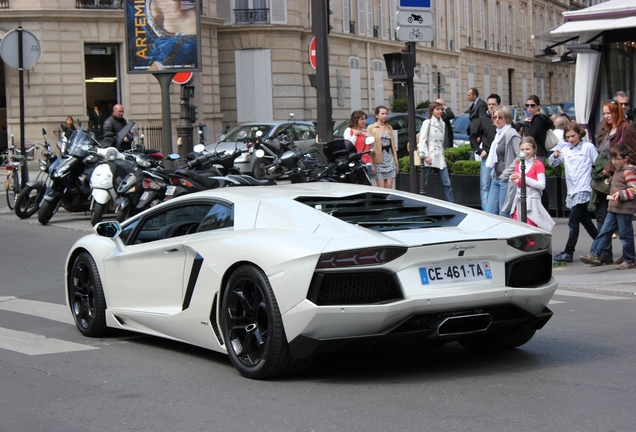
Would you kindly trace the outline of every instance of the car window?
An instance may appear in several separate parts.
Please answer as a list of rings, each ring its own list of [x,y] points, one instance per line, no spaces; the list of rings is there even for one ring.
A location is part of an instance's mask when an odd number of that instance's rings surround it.
[[[233,226],[233,209],[225,204],[215,203],[198,227],[197,232],[202,232],[231,227]]]
[[[341,123],[334,129],[333,134],[334,139],[337,138],[342,138],[344,134],[344,132],[348,126],[348,120],[346,120]]]
[[[417,117],[416,117],[415,121],[415,125],[416,133],[418,133],[421,129],[423,121],[421,118]]]
[[[467,131],[470,121],[468,116],[467,116],[462,115],[455,118],[452,124],[453,126],[453,131],[456,133],[463,134],[467,134]]]
[[[213,203],[206,203],[196,204],[189,203],[176,207],[171,207],[161,212],[153,213],[144,218],[139,222],[140,226],[135,235],[128,236],[126,244],[139,244],[176,237],[192,233],[196,231],[200,224],[208,214],[213,206]]]
[[[233,142],[241,140],[238,135],[243,131],[246,135],[241,139],[250,138],[256,138],[256,131],[261,131],[264,137],[272,129],[272,125],[268,124],[258,124],[254,125],[240,125],[228,132],[224,141]]]
[[[388,120],[389,125],[395,130],[399,131],[397,132],[402,132],[402,130],[407,128],[405,119],[404,117],[401,117],[397,118],[393,118]]]

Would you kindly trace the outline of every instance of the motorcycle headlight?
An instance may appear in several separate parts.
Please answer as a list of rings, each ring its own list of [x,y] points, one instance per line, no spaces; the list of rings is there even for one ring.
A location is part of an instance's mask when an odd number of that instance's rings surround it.
[[[109,161],[113,161],[117,159],[118,151],[112,148],[111,148],[107,150],[106,155],[106,156]]]
[[[139,156],[136,156],[135,159],[136,163],[140,166],[144,168],[147,168],[151,166],[151,163],[147,160],[146,160]]]
[[[43,160],[39,160],[39,170],[46,172],[48,171],[48,169],[49,165],[47,161]]]

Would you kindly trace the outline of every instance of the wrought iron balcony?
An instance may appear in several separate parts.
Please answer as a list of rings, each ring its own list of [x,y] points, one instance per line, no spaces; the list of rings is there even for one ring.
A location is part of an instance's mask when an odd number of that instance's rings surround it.
[[[268,14],[269,16],[269,9],[234,9],[235,17],[235,24],[265,24],[269,23]]]
[[[0,9],[8,9],[9,7],[9,0],[0,0]]]
[[[81,9],[123,9],[123,0],[76,0],[76,8]]]

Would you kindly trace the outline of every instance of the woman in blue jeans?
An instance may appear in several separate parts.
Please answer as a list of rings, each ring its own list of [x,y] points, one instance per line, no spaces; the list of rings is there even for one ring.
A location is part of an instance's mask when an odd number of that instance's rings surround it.
[[[496,127],[496,135],[491,145],[486,164],[487,167],[492,169],[492,180],[488,197],[488,201],[487,212],[494,214],[509,217],[510,213],[503,208],[505,204],[508,191],[508,181],[510,176],[514,170],[515,165],[515,161],[519,152],[519,148],[521,137],[511,125],[512,121],[512,114],[510,110],[507,106],[497,106],[492,113],[492,118],[493,122]]]

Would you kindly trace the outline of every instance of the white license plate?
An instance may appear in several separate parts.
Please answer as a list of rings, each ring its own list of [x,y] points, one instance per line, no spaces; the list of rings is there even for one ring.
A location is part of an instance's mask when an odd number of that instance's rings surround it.
[[[443,284],[470,281],[475,281],[488,280],[492,279],[491,267],[489,262],[469,262],[467,263],[455,264],[427,267],[423,267],[419,268],[422,285]]]
[[[168,196],[172,196],[174,193],[176,189],[176,186],[167,186],[165,195]]]
[[[141,196],[140,201],[143,201],[147,199],[150,193],[148,191],[144,191],[142,195]]]
[[[248,153],[250,153],[250,154],[254,152],[254,148],[252,145],[250,148],[249,146]]]

